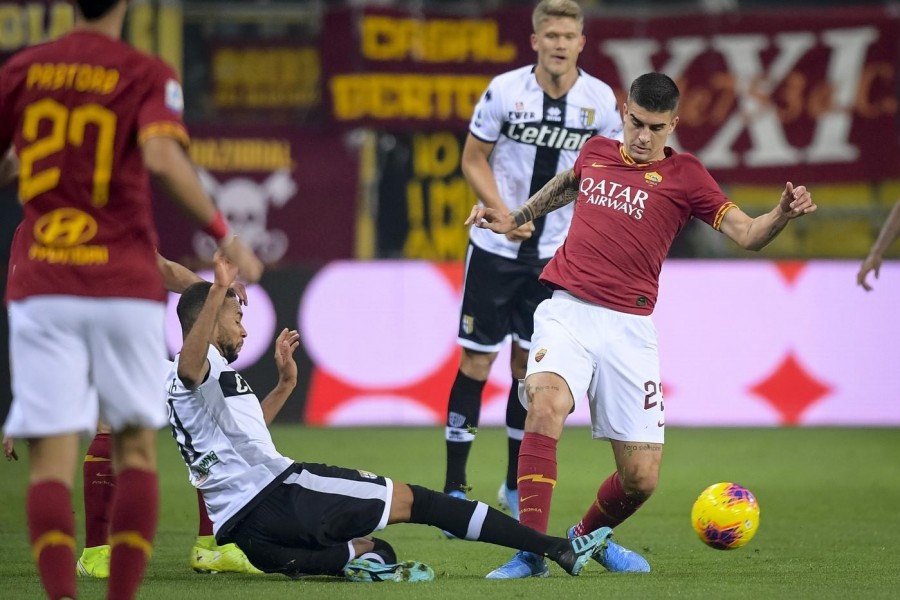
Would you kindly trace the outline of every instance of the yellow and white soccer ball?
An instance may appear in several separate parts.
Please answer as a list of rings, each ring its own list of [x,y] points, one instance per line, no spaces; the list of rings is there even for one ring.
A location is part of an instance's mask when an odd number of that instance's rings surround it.
[[[692,525],[699,538],[707,545],[715,549],[728,550],[742,547],[754,537],[759,526],[760,508],[755,496],[747,489],[737,484],[729,482],[720,482],[707,487],[699,496],[693,506],[691,513]]]

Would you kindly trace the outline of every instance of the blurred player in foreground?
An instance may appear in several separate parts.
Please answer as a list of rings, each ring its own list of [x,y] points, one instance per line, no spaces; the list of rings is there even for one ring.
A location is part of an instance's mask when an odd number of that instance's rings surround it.
[[[94,430],[98,421],[108,422],[113,432],[113,458],[118,481],[110,515],[110,559],[109,598],[132,598],[137,592],[151,551],[159,513],[154,431],[166,422],[159,382],[159,366],[166,356],[163,331],[165,293],[156,258],[157,237],[153,222],[148,172],[156,178],[184,211],[218,240],[249,282],[259,278],[263,265],[240,241],[231,236],[223,218],[205,193],[184,149],[189,140],[181,118],[184,99],[175,73],[161,61],[136,51],[120,40],[127,0],[77,0],[75,29],[58,40],[24,49],[8,60],[0,71],[0,146],[5,154],[0,173],[8,177],[17,172],[24,215],[12,242],[7,292],[13,401],[4,429],[5,435],[28,440],[30,480],[27,498],[27,521],[32,551],[44,589],[50,598],[76,598],[74,523],[71,498],[80,435]]]
[[[893,207],[868,255],[862,264],[857,276],[857,283],[867,292],[873,289],[866,279],[871,271],[876,279],[878,278],[884,254],[888,248],[897,238],[900,233],[900,200]]]
[[[557,445],[567,416],[586,394],[590,405],[593,438],[610,440],[617,468],[599,487],[596,498],[579,523],[568,530],[569,537],[600,527],[615,527],[637,511],[656,489],[661,463],[665,420],[656,331],[650,316],[656,304],[659,274],[673,239],[691,218],[698,218],[747,249],[758,250],[770,243],[790,221],[817,210],[807,189],[788,182],[771,212],[752,219],[730,201],[698,159],[665,146],[678,121],[679,89],[664,73],[648,73],[634,80],[624,106],[624,143],[598,136],[585,143],[572,169],[555,177],[523,206],[510,212],[475,206],[466,223],[502,234],[550,212],[575,202],[574,216],[567,239],[541,274],[541,280],[555,292],[538,307],[524,390],[528,411],[518,467],[521,522],[542,532],[547,530],[552,494],[557,478]],[[487,577],[491,578],[518,578],[547,575],[544,558],[522,551]],[[643,557],[611,543],[597,557],[608,570],[622,572],[649,572],[650,566]]]
[[[108,425],[100,423],[85,455],[82,468],[85,521],[85,542],[83,550],[76,563],[77,575],[102,579],[108,578],[110,569],[109,524],[110,511],[116,483],[116,477],[112,461],[111,433]],[[201,493],[197,489],[198,509],[198,533],[190,554],[190,567],[198,573],[236,572],[241,573],[262,573],[250,564],[241,550],[234,544],[217,545],[213,533],[212,526]],[[158,255],[157,259],[166,290],[179,294],[191,284],[203,281],[198,275],[181,265]],[[4,455],[9,461],[18,460],[13,438],[3,437]],[[246,289],[242,283],[236,282],[233,287],[241,304],[247,306]],[[171,367],[171,362],[166,360],[162,379]],[[266,415],[268,425],[276,414]]]
[[[297,367],[292,355],[299,343],[299,333],[285,329],[276,337],[275,363],[280,377],[274,389],[260,402],[246,380],[229,366],[237,357],[247,333],[242,324],[243,311],[231,288],[237,269],[220,254],[216,254],[214,283],[197,283],[185,290],[177,304],[184,337],[183,348],[175,359],[168,386],[169,421],[193,485],[202,491],[219,543],[236,542],[254,566],[266,572],[296,577],[306,574],[342,575],[352,581],[426,581],[434,578],[433,569],[416,561],[399,562],[388,543],[365,536],[392,523],[409,522],[433,525],[462,538],[518,548],[551,558],[570,574],[578,575],[589,558],[605,548],[611,531],[605,527],[571,540],[551,537],[519,524],[511,517],[480,502],[471,502],[361,471],[310,463],[297,463],[277,452],[266,424],[266,415],[280,409],[297,384]]]

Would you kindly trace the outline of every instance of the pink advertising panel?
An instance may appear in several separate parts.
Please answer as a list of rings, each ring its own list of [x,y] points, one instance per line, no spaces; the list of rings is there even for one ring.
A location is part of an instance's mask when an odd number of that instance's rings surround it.
[[[855,285],[856,262],[673,261],[663,269],[659,305],[653,317],[659,334],[667,424],[678,426],[740,426],[821,425],[900,426],[900,348],[900,321],[891,316],[900,292],[900,265],[886,264],[873,292],[867,294]],[[447,394],[457,368],[456,334],[462,273],[461,265],[406,261],[354,262],[332,262],[311,280],[300,301],[297,317],[305,349],[313,363],[306,402],[306,423],[339,426],[370,425],[440,425],[444,419]],[[481,425],[503,425],[509,379],[508,350],[498,358],[485,391]],[[585,402],[581,401],[568,423],[587,424],[590,420]]]

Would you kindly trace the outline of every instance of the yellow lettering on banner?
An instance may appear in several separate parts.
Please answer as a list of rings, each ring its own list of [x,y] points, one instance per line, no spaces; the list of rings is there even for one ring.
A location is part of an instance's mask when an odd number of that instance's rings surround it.
[[[213,57],[214,100],[217,106],[225,108],[304,108],[316,105],[320,100],[319,84],[321,73],[319,51],[315,48],[275,47],[271,48],[227,48],[217,51]]]
[[[480,96],[490,81],[490,76],[465,75],[354,74],[334,76],[330,82],[333,101],[333,114],[338,121],[347,121],[368,118],[382,120],[407,119],[440,121],[455,120],[468,121]]]
[[[892,115],[898,112],[898,103],[896,97],[892,95],[884,95],[879,101],[872,97],[872,87],[879,78],[883,83],[892,82],[896,76],[896,68],[888,62],[878,62],[864,67],[856,97],[856,109],[863,118],[875,118],[884,114]]]
[[[71,2],[59,1],[53,3],[49,8],[49,21],[45,31],[44,23],[48,8],[45,4],[33,2],[25,4],[5,3],[0,4],[0,51],[10,51],[59,37],[71,29],[74,21],[74,15]]]
[[[447,132],[439,132],[432,134],[418,134],[413,137],[413,178],[407,184],[407,204],[408,230],[403,249],[404,258],[439,260],[459,260],[464,257],[468,243],[468,230],[458,224],[464,221],[476,199],[474,193],[459,171],[461,153],[460,142],[454,134]]]
[[[293,169],[290,141],[282,139],[246,138],[193,138],[190,147],[190,156],[194,163],[209,170],[226,172],[233,171],[272,171],[285,168]]]
[[[454,134],[447,132],[441,132],[429,135],[416,135],[413,142],[414,152],[413,158],[414,162],[414,171],[417,176],[436,177],[447,177],[454,173],[460,166],[460,149],[458,141]]]
[[[516,60],[517,48],[513,43],[502,43],[499,38],[499,26],[495,20],[469,19],[414,19],[375,15],[366,15],[362,22],[361,51],[365,58],[380,61],[396,61],[408,59],[428,63],[460,63],[471,62],[508,63]]]

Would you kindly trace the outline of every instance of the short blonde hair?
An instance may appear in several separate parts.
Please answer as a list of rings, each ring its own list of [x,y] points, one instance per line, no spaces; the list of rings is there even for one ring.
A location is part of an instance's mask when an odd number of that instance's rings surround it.
[[[580,5],[574,0],[541,0],[534,10],[532,16],[533,31],[537,32],[541,24],[547,19],[552,17],[569,18],[573,18],[578,22],[579,26],[583,27],[584,21],[584,16]]]

